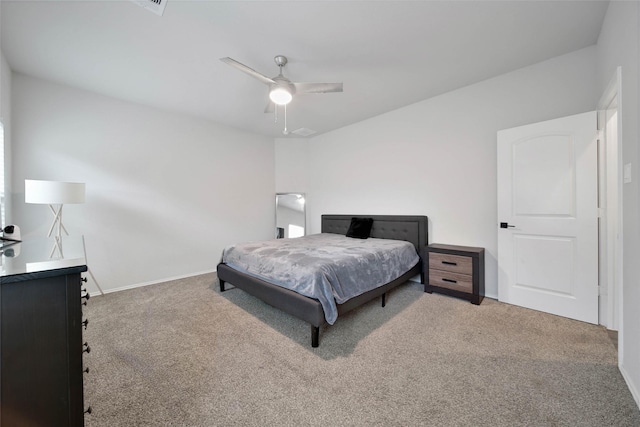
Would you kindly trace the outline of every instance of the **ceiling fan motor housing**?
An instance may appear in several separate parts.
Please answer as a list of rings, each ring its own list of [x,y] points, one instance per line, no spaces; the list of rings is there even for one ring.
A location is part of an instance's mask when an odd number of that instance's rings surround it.
[[[288,61],[286,57],[282,55],[278,55],[274,57],[274,60],[278,67],[282,68],[282,67],[286,65]]]

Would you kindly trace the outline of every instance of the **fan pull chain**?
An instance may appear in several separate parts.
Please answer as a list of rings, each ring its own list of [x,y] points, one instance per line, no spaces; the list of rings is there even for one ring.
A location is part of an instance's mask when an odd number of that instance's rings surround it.
[[[287,122],[287,104],[285,104],[284,107],[284,128],[283,133],[284,135],[288,135]]]
[[[274,123],[277,123],[278,119],[278,105],[276,104],[274,104],[274,108],[275,112],[274,117]]]

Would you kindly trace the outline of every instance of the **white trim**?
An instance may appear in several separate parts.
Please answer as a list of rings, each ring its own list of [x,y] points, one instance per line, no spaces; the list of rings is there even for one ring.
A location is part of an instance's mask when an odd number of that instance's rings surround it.
[[[639,390],[635,388],[634,384],[630,376],[624,368],[623,366],[619,366],[619,369],[632,395],[639,408],[640,406],[640,392]]]
[[[209,270],[182,275],[166,278],[124,286],[112,289],[105,290],[104,293],[105,294],[128,290],[146,286],[159,284],[171,281],[183,279],[197,276],[205,274],[215,273],[218,270],[214,269],[213,270]],[[97,291],[90,293],[91,297],[102,295]]]
[[[613,75],[598,102],[597,108],[598,112],[598,129],[599,135],[605,136],[602,131],[605,125],[605,112],[613,100],[617,100],[616,110],[617,114],[617,176],[617,216],[616,220],[618,238],[615,244],[613,266],[609,266],[608,270],[614,269],[612,284],[610,280],[602,291],[606,293],[606,298],[601,299],[601,304],[607,304],[604,308],[605,316],[599,323],[610,329],[619,330],[619,366],[622,362],[621,358],[623,345],[622,334],[622,303],[623,277],[622,272],[623,252],[623,226],[622,217],[623,211],[622,164],[622,116],[621,83],[621,67],[617,67]],[[599,242],[600,248],[603,244],[607,250],[606,242]]]
[[[129,285],[117,288],[105,290],[103,294],[111,293],[153,285],[167,282],[177,280],[193,277],[205,274],[216,273],[217,271],[216,269],[193,273],[167,278],[152,281]],[[409,279],[409,280],[417,283],[421,283],[421,279],[419,275],[416,276]],[[90,297],[98,296],[102,294],[98,291],[90,293]]]

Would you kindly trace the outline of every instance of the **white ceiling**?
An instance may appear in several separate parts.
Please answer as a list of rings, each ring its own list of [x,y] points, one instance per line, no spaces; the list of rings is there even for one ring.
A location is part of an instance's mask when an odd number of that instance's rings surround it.
[[[276,125],[273,114],[264,114],[268,87],[218,60],[227,55],[271,77],[279,72],[272,58],[281,53],[289,58],[284,74],[295,82],[344,82],[344,93],[300,95],[288,106],[288,129],[293,130],[304,127],[322,133],[390,111],[415,102],[596,43],[608,2],[592,1],[193,1],[168,0],[163,16],[159,16],[128,1],[1,1],[1,36],[4,55],[14,71],[138,103],[196,116],[259,134],[282,137],[282,115]]]

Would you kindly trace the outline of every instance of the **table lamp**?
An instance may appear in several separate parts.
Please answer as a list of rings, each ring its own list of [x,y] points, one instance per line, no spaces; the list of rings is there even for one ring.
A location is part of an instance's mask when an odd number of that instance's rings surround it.
[[[69,235],[62,221],[62,209],[64,204],[81,204],[85,202],[85,183],[63,182],[55,181],[33,180],[25,179],[25,203],[38,204],[48,204],[54,218],[48,233],[48,237],[52,236],[54,229],[56,230],[55,239],[55,244],[52,250],[50,257],[52,257],[56,250],[63,256],[61,243],[62,231]],[[88,266],[88,272],[93,279],[101,294],[104,295],[103,291]],[[85,259],[87,263],[86,248],[83,235],[82,240]]]

